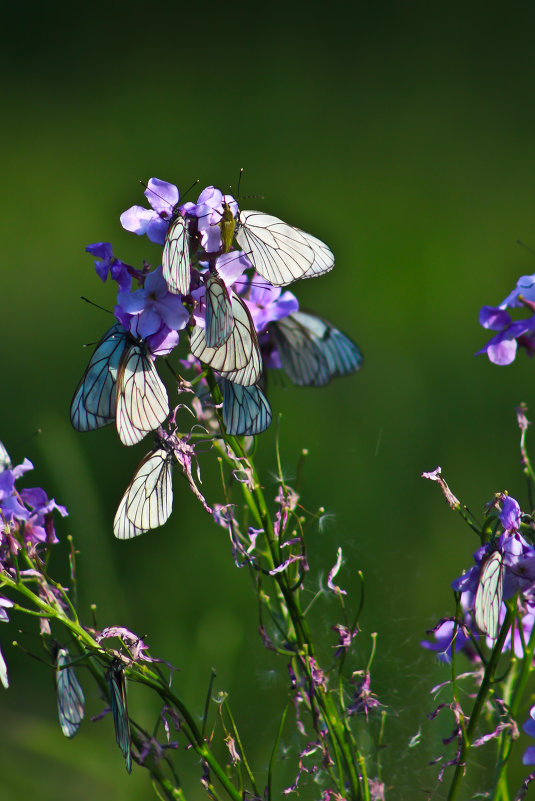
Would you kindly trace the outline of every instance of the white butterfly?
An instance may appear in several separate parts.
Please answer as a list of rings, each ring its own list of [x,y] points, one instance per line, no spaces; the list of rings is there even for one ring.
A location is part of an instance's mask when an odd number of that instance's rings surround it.
[[[173,453],[161,444],[144,457],[137,469],[121,500],[114,519],[114,535],[119,539],[129,539],[164,524],[171,514],[173,501],[172,479]]]
[[[331,270],[334,266],[334,255],[325,243],[313,236],[295,227],[289,225],[278,218],[258,211],[248,210],[239,212],[235,237],[238,244],[251,260],[257,272],[275,286],[284,286],[298,279],[319,276]]]
[[[483,563],[480,574],[474,606],[476,624],[479,629],[493,639],[497,638],[499,627],[499,614],[503,597],[504,565],[502,551],[494,550]]]
[[[206,322],[205,336],[207,346],[217,348],[224,344],[231,334],[233,323],[232,306],[228,291],[224,282],[215,272],[210,272],[205,280]]]
[[[155,429],[165,420],[169,413],[167,393],[144,342],[137,340],[120,325],[116,324],[109,329],[99,342],[76,390],[71,405],[71,421],[74,428],[83,432],[99,428],[115,421],[120,440],[126,445],[132,445],[140,441],[146,434]]]
[[[126,445],[132,445],[138,442],[164,422],[169,414],[167,391],[159,376],[154,363],[150,357],[144,343],[132,340],[126,347],[121,358],[117,375],[116,425],[121,441]]]
[[[191,277],[188,227],[186,219],[177,211],[172,219],[167,232],[162,255],[162,274],[170,292],[176,294],[188,295]]]
[[[262,364],[258,341],[252,318],[244,302],[237,295],[232,295],[232,302],[233,323],[230,335],[220,347],[209,347],[206,338],[206,330],[199,326],[195,326],[190,337],[190,346],[192,354],[198,359],[224,375],[230,381],[246,386],[254,384],[258,381],[262,370]]]

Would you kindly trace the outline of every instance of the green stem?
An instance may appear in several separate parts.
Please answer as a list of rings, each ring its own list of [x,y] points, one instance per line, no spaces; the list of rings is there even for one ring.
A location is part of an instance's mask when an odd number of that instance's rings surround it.
[[[498,637],[486,667],[485,672],[471,714],[468,726],[462,740],[457,763],[448,795],[446,801],[453,801],[457,794],[461,780],[465,773],[466,759],[472,743],[476,727],[485,701],[489,692],[502,651],[504,643],[511,625],[513,617],[512,609],[507,604],[507,612]]]

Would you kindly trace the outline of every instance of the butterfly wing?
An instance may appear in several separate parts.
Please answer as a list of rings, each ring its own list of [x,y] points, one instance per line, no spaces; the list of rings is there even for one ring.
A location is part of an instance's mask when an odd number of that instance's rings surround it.
[[[256,385],[244,386],[234,383],[223,378],[221,382],[223,393],[223,400],[222,415],[227,433],[231,435],[257,435],[268,428],[272,419],[272,411],[268,399],[260,388]]]
[[[6,470],[11,470],[12,466],[11,460],[6,448],[1,441],[0,444],[0,473]]]
[[[120,661],[115,659],[105,675],[109,686],[112,713],[117,742],[124,756],[127,770],[129,774],[132,768],[131,747],[131,735],[128,714],[126,688],[126,682],[123,665]]]
[[[190,337],[190,346],[192,354],[201,361],[219,372],[224,373],[226,378],[235,382],[252,384],[257,382],[261,372],[261,361],[257,337],[251,316],[244,302],[238,296],[232,295],[232,303],[233,323],[231,333],[225,343],[217,348],[208,347],[205,330],[199,326],[195,326]]]
[[[116,381],[119,364],[127,343],[129,336],[120,324],[115,324],[104,335],[98,344],[79,383],[72,400],[70,414],[72,424],[75,429],[82,432],[102,427],[112,422],[115,418],[116,396]]]
[[[499,614],[503,597],[504,564],[502,552],[495,549],[484,562],[481,571],[478,584],[474,606],[475,620],[477,627],[484,633],[493,639],[497,638],[499,627]]]
[[[329,323],[318,316],[299,311],[270,325],[270,330],[278,350],[283,368],[293,382],[302,386],[322,386],[328,383],[332,378],[349,374],[358,370],[363,362],[362,352],[352,340]]]
[[[171,514],[173,501],[172,478],[173,455],[166,448],[158,447],[145,456],[136,471],[120,502],[114,521],[114,535],[119,539],[129,539],[164,524]]]
[[[158,374],[155,365],[142,342],[131,341],[124,351],[119,364],[117,379],[116,425],[121,442],[126,445],[133,445],[164,422],[169,413],[167,391]]]
[[[331,270],[334,265],[334,256],[327,245],[311,235],[285,223],[278,218],[258,211],[240,211],[235,238],[239,246],[249,257],[257,272],[275,286],[284,286],[300,278],[317,276]]]
[[[59,723],[65,737],[72,738],[76,733],[84,716],[84,694],[72,667],[68,666],[70,662],[70,656],[68,650],[60,647],[57,654],[56,665],[56,681]]]
[[[206,279],[206,326],[205,333],[206,345],[211,348],[218,348],[227,341],[232,331],[233,323],[233,317],[232,306],[226,286],[222,279],[216,273],[210,273]]]
[[[188,295],[191,277],[189,249],[189,237],[186,219],[179,214],[170,224],[165,241],[162,256],[162,274],[170,292],[176,294]]]

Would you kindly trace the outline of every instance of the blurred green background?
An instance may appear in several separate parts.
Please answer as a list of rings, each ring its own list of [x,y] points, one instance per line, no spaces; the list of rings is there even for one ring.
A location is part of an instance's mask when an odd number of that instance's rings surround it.
[[[357,569],[367,577],[359,655],[367,660],[370,631],[379,636],[372,687],[389,710],[382,761],[390,798],[443,797],[430,761],[451,729],[446,716],[431,723],[424,716],[435,707],[428,690],[448,675],[419,644],[427,628],[453,610],[450,582],[469,564],[477,542],[420,474],[441,464],[452,490],[477,513],[495,491],[507,489],[525,503],[514,408],[522,400],[534,405],[533,365],[524,356],[510,368],[496,368],[474,353],[487,338],[476,322],[480,305],[501,302],[521,274],[535,272],[534,254],[514,243],[518,237],[535,248],[534,15],[509,4],[494,12],[485,3],[422,3],[122,4],[25,3],[2,3],[3,98],[2,151],[2,438],[16,463],[27,455],[37,466],[27,485],[40,484],[71,512],[57,533],[74,535],[78,550],[81,609],[90,624],[89,603],[97,604],[99,625],[124,624],[147,639],[152,651],[180,667],[174,686],[200,715],[211,666],[217,667],[216,690],[227,690],[254,766],[265,768],[287,688],[286,667],[258,643],[255,599],[244,571],[235,570],[225,532],[215,527],[177,475],[173,518],[164,528],[128,543],[114,541],[111,526],[118,501],[147,445],[121,447],[112,428],[84,436],[70,430],[68,404],[90,354],[81,345],[95,341],[110,324],[106,314],[79,301],[80,294],[111,308],[114,288],[97,280],[85,244],[111,240],[118,255],[130,264],[158,258],[158,248],[121,230],[118,214],[144,198],[138,180],[156,176],[186,187],[195,179],[227,188],[246,167],[242,192],[264,196],[260,207],[328,241],[338,263],[332,274],[294,287],[302,304],[323,314],[360,343],[367,361],[361,373],[319,391],[271,386],[272,407],[281,414],[281,449],[290,473],[303,446],[310,450],[302,501],[311,506],[321,502],[334,517],[326,529],[310,536],[312,567],[326,575],[341,543],[346,561],[339,583],[355,589]],[[16,637],[38,652],[27,618],[0,630],[12,687],[1,695],[0,798],[139,800],[153,795],[142,769],[127,777],[109,720],[84,724],[73,742],[64,741],[57,724],[51,671],[8,645]],[[204,799],[193,755],[180,751],[178,761],[188,798]],[[136,686],[129,693],[132,712],[150,728],[157,708]],[[259,443],[268,495],[275,493],[273,432]],[[287,754],[280,781],[291,782],[297,746],[290,727],[283,738]],[[325,638],[338,613],[331,603],[315,616],[319,638]],[[473,789],[487,788],[490,764],[483,748]],[[221,498],[206,456],[204,492],[211,503]],[[67,581],[63,544],[54,556],[53,569]],[[88,715],[99,712],[102,704],[87,681]],[[409,749],[410,739],[421,729],[421,743]],[[313,786],[302,797],[319,797]]]

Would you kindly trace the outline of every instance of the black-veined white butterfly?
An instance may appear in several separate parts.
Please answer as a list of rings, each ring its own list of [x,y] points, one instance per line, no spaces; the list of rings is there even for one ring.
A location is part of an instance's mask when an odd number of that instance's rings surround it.
[[[71,738],[75,735],[84,716],[84,695],[81,687],[70,664],[70,656],[67,648],[58,648],[56,662],[56,680],[58,711],[60,726],[64,736]]]
[[[349,374],[358,370],[363,362],[363,356],[357,345],[344,334],[322,318],[299,310],[269,325],[270,333],[279,353],[283,369],[295,384],[303,386],[322,386],[328,383],[332,378]]]
[[[217,348],[209,347],[207,343],[205,329],[199,326],[195,326],[190,336],[190,346],[192,354],[198,359],[224,375],[228,380],[247,386],[254,384],[259,380],[262,368],[261,357],[253,321],[245,304],[238,296],[232,295],[232,301],[233,323],[231,333],[225,343]]]
[[[224,282],[215,272],[210,272],[206,278],[205,283],[206,293],[205,297],[206,307],[206,320],[205,337],[207,346],[211,348],[218,348],[227,341],[232,331],[233,323],[233,317],[232,306],[228,291]]]
[[[73,397],[70,414],[73,427],[82,432],[96,429],[116,421],[117,430],[122,443],[132,445],[140,441],[146,434],[155,429],[165,420],[169,413],[167,393],[144,343],[137,340],[118,323],[108,330],[97,345]]]
[[[116,741],[120,748],[124,756],[127,770],[130,774],[132,768],[131,747],[131,736],[127,705],[126,682],[124,674],[124,664],[118,659],[114,659],[106,673],[106,677],[110,691],[111,709],[113,717],[116,737]]]
[[[139,465],[119,504],[114,521],[114,535],[119,539],[129,539],[164,524],[171,514],[173,501],[172,478],[172,470],[174,458],[172,451],[161,443],[146,455]]]
[[[295,227],[289,225],[278,218],[258,211],[248,210],[238,212],[235,237],[237,243],[250,259],[257,272],[275,286],[284,286],[298,279],[319,276],[331,270],[334,266],[334,255],[327,245],[315,237]]]
[[[187,295],[189,291],[191,278],[189,240],[188,223],[178,210],[174,211],[166,236],[162,256],[162,274],[170,292],[177,294]]]
[[[266,430],[270,425],[272,418],[272,411],[268,399],[260,388],[256,385],[248,386],[243,386],[222,378],[220,384],[223,394],[222,417],[227,433],[231,435],[256,435]]]
[[[0,444],[0,473],[6,470],[11,470],[12,466],[11,460],[6,448],[1,441]]]
[[[475,621],[478,629],[493,639],[497,638],[499,627],[499,614],[503,597],[504,564],[502,551],[494,550],[482,563],[474,605]]]

